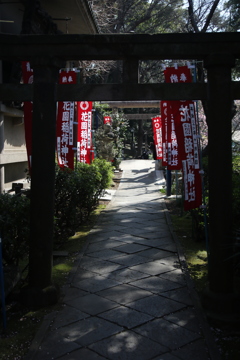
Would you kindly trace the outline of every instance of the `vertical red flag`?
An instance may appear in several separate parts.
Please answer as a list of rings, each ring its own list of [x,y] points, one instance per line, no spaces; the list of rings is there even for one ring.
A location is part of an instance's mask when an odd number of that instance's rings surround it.
[[[168,132],[168,136],[167,134],[168,142],[168,169],[173,170],[177,170],[182,168],[182,160],[184,159],[184,155],[182,149],[183,149],[181,145],[183,140],[180,117],[179,114],[179,101],[169,101]],[[188,67],[184,66],[179,68],[171,67],[167,68],[164,72],[166,82],[169,83],[187,82],[191,82],[191,73]]]
[[[89,164],[91,163],[92,155],[91,156],[92,144],[91,128],[92,120],[92,102],[85,101],[77,102],[78,123],[77,146],[77,158],[79,162],[87,163]]]
[[[193,102],[187,102],[183,105],[185,106],[181,105],[179,109],[181,117],[183,137],[184,139],[184,149],[185,157],[183,161],[182,160],[183,166],[184,194],[185,195],[184,208],[186,210],[190,210],[199,207],[202,203],[202,181],[200,171],[199,148],[197,136],[197,131],[195,109]]]
[[[68,101],[58,102],[57,127],[57,153],[58,165],[62,168],[68,167],[66,168],[74,169],[74,153],[73,146],[74,138],[73,134],[74,112],[74,102]],[[59,84],[76,84],[76,75],[75,71],[61,71],[59,77]]]
[[[176,123],[171,104],[171,101],[161,101],[161,109],[163,128],[162,126],[163,148],[163,158],[162,165],[167,166],[169,170],[178,170],[182,168],[181,161],[179,157],[179,141],[177,135]]]
[[[162,147],[163,153],[162,164],[163,166],[167,166],[168,164],[168,126],[170,110],[170,102],[168,101],[162,101],[160,105],[161,109],[162,128]]]
[[[184,206],[185,210],[188,210],[196,208],[200,206],[202,202],[201,182],[199,154],[199,146],[197,136],[197,128],[194,101],[182,101],[171,101],[170,103],[171,121],[173,118],[178,145],[178,162],[182,164],[184,180],[185,197]],[[164,71],[166,82],[176,83],[177,82],[191,82],[192,80],[190,69],[186,66],[176,68],[168,68]],[[171,155],[171,162],[173,157]]]
[[[31,175],[31,169],[32,149],[32,111],[33,107],[32,102],[24,102],[24,108],[23,106],[24,114],[24,118],[25,136],[27,153],[29,172]],[[26,84],[32,84],[33,82],[33,71],[30,66],[30,62],[26,61],[22,61],[22,71],[23,83]]]
[[[112,120],[110,116],[104,116],[103,120],[104,118],[104,124],[110,124],[111,126]]]
[[[156,151],[156,159],[161,159],[163,158],[162,141],[162,125],[161,116],[157,116],[157,117],[152,118],[152,123],[154,139],[154,143]]]

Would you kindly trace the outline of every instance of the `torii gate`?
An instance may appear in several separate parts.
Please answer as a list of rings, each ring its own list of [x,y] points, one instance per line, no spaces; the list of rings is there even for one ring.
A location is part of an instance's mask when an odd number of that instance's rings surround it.
[[[34,71],[34,85],[0,84],[0,101],[33,101],[33,133],[31,203],[31,237],[29,275],[29,287],[45,288],[51,284],[53,228],[55,157],[56,101],[126,101],[149,100],[207,100],[209,132],[209,159],[210,257],[209,271],[210,289],[213,293],[231,293],[233,289],[233,270],[230,262],[225,261],[231,251],[232,239],[232,188],[231,184],[232,168],[231,127],[231,107],[233,99],[240,99],[240,82],[231,82],[231,69],[235,63],[235,59],[240,58],[240,33],[200,33],[196,34],[116,35],[0,35],[0,59],[12,61],[30,60]],[[208,83],[176,84],[138,84],[138,60],[169,59],[203,60],[207,73]],[[121,84],[96,84],[58,85],[58,77],[59,69],[65,67],[66,60],[123,60],[123,80]],[[219,172],[222,176],[220,181]]]

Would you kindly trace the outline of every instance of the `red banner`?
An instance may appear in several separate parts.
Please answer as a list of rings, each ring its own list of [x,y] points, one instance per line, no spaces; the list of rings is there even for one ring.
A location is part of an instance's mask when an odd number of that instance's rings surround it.
[[[183,139],[181,127],[182,125],[180,120],[179,111],[179,101],[171,101],[167,102],[168,107],[167,113],[168,117],[167,138],[167,155],[168,153],[167,165],[169,170],[180,170],[182,167],[182,160],[184,160],[184,156],[182,148],[180,144],[182,143]],[[165,77],[165,81],[168,83],[187,82],[191,82],[191,73],[188,67],[184,65],[184,67],[175,68],[173,67],[167,68],[164,72]]]
[[[161,109],[162,127],[162,146],[163,152],[162,165],[167,167],[168,163],[168,121],[170,110],[170,102],[168,101],[162,101],[160,105],[161,105]]]
[[[65,101],[58,103],[57,126],[57,153],[58,165],[62,168],[68,167],[66,168],[74,169],[74,152],[73,148],[74,142],[73,128],[74,124],[74,109],[75,105],[74,102]],[[76,75],[75,71],[62,71],[59,76],[59,84],[76,84]]]
[[[168,128],[167,132],[168,146],[168,155],[167,163],[168,169],[179,169],[178,165],[181,164],[183,169],[185,196],[184,206],[185,210],[188,210],[196,208],[200,206],[202,202],[202,193],[200,169],[199,152],[199,146],[197,134],[197,127],[195,111],[195,106],[193,101],[181,101],[170,101],[170,111],[170,121],[168,115]],[[191,82],[192,80],[190,69],[186,66],[176,68],[167,68],[164,72],[166,82],[176,83],[177,82]],[[177,148],[174,149],[172,142],[172,138],[175,142],[175,136],[176,134]],[[174,162],[174,151],[177,152],[176,162]]]
[[[31,169],[32,149],[32,114],[33,106],[32,102],[24,102],[24,108],[23,106],[24,114],[24,119],[25,135],[27,154],[28,160],[29,172],[31,175]],[[23,83],[26,84],[32,84],[33,82],[33,71],[30,66],[30,62],[26,61],[22,62],[22,71]]]
[[[79,162],[87,163],[90,164],[92,159],[92,139],[91,135],[92,113],[92,102],[84,101],[77,103],[78,123],[77,147],[77,158]]]
[[[111,126],[112,120],[110,116],[104,116],[103,120],[104,118],[104,124],[110,124]]]
[[[179,109],[181,118],[182,126],[182,130],[184,142],[184,153],[185,157],[183,161],[182,160],[183,166],[184,194],[185,194],[184,209],[189,210],[199,207],[202,203],[202,188],[200,170],[199,150],[199,146],[197,134],[197,128],[195,111],[195,107],[193,101],[189,101],[181,105]]]
[[[157,117],[152,118],[152,123],[154,139],[154,144],[156,151],[156,159],[161,159],[163,158],[162,139],[162,127],[161,116],[157,116]]]

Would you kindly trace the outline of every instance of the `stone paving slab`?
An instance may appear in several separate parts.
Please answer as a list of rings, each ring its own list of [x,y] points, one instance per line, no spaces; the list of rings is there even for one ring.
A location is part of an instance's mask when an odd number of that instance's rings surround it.
[[[185,304],[157,295],[153,295],[146,298],[146,297],[136,301],[129,303],[128,302],[128,307],[146,314],[150,315],[154,317],[162,317],[177,311],[187,306]]]
[[[84,290],[88,292],[95,293],[99,291],[113,287],[114,287],[117,285],[119,285],[119,282],[112,279],[105,279],[107,278],[101,275],[95,275],[90,278],[86,279],[83,280],[78,282],[74,282],[74,286],[78,287],[80,289]]]
[[[149,260],[145,257],[135,254],[124,254],[122,255],[114,258],[110,260],[115,263],[127,266],[137,265],[148,261]]]
[[[131,270],[136,270],[145,273],[149,275],[158,275],[162,273],[165,273],[176,269],[174,268],[177,268],[171,265],[166,265],[160,262],[160,260],[155,260],[153,261],[149,261],[149,262],[133,266],[130,267]]]
[[[176,269],[176,270],[169,272],[161,274],[161,278],[176,282],[181,284],[184,285],[186,284],[186,280],[184,275],[181,269]]]
[[[146,278],[139,280],[131,282],[130,285],[132,285],[149,291],[153,293],[154,294],[160,294],[164,292],[164,294],[169,294],[168,290],[172,290],[177,291],[175,290],[183,285],[176,283],[172,281],[166,280],[160,277],[155,276],[151,276]]]
[[[111,260],[120,256],[119,251],[111,249],[103,249],[105,250],[101,250],[94,252],[88,253],[89,257],[92,257],[98,259],[107,260]]]
[[[67,301],[79,297],[89,294],[88,293],[87,291],[80,290],[79,288],[75,287],[64,286],[63,289],[62,289],[65,294],[63,299],[63,303],[66,304]],[[88,276],[90,275],[89,273]]]
[[[161,293],[161,295],[173,300],[181,302],[187,305],[193,305],[192,300],[191,298],[187,287],[184,287],[180,288],[164,292]]]
[[[103,297],[122,305],[123,304],[127,304],[132,302],[133,301],[147,297],[151,295],[153,295],[149,291],[132,286],[128,284],[122,284],[108,289],[107,290],[103,290],[97,293],[98,296]]]
[[[124,245],[124,242],[118,241],[113,239],[108,241],[106,241],[107,239],[101,241],[95,242],[89,245],[86,252],[87,253],[98,251],[105,249],[111,249],[117,247],[121,245]]]
[[[69,306],[65,305],[61,312],[60,316],[56,317],[53,322],[52,327],[56,329],[70,324],[76,322],[80,321],[80,320],[88,318],[90,315],[74,308]]]
[[[76,298],[72,300],[66,302],[68,305],[87,313],[88,314],[92,315],[96,315],[103,312],[118,306],[117,303],[103,297],[98,296],[94,294],[90,294],[79,298]]]
[[[67,354],[68,355],[59,358],[59,360],[77,360],[75,359],[82,360],[103,360],[107,358],[101,356],[94,352],[86,348],[82,348],[78,350],[77,350]]]
[[[200,335],[189,330],[181,326],[171,323],[164,319],[156,319],[147,323],[136,328],[135,330],[137,333],[146,337],[161,344],[163,344],[173,351],[174,350],[183,347],[183,346],[192,342],[200,338]]]
[[[186,328],[189,330],[200,333],[198,321],[197,322],[196,316],[192,307],[188,307],[175,313],[165,316],[163,318],[178,325]]]
[[[39,350],[36,356],[34,356],[34,360],[50,360],[55,359],[63,355],[70,353],[75,350],[80,348],[81,346],[70,339],[64,338],[58,330],[50,332],[49,332],[42,342],[40,346],[39,345]]]
[[[167,354],[164,354],[160,356],[158,356],[152,360],[179,360],[179,357],[175,357],[175,356],[169,353],[165,353]]]
[[[186,345],[180,349],[178,349],[172,352],[172,355],[177,356],[179,359],[184,360],[188,359],[201,360],[208,360],[209,358],[207,354],[206,355],[207,352],[206,345],[202,339],[199,340],[194,342]],[[217,353],[216,357],[219,359],[220,359],[220,355],[219,358]]]
[[[159,249],[153,248],[151,248],[140,252],[138,256],[145,257],[155,260],[159,260],[162,259],[166,257],[172,256],[172,252],[167,251]]]
[[[144,323],[146,323],[153,319],[153,317],[149,315],[139,312],[124,306],[120,306],[118,307],[100,314],[100,317],[113,322],[128,329],[131,329]]]
[[[102,341],[100,341],[90,346],[90,349],[92,349],[104,356],[108,359],[113,360],[119,359],[124,360],[148,360],[152,359],[155,355],[163,353],[169,350],[168,348],[162,345],[136,333],[132,331],[125,331]]]
[[[108,273],[124,267],[124,266],[115,263],[115,264],[109,261],[102,260],[98,259],[94,259],[94,261],[92,262],[81,264],[81,268],[84,269],[89,270],[93,272],[99,273],[101,275],[105,273]]]
[[[136,242],[143,245],[157,249],[163,249],[163,250],[167,247],[172,246],[170,245],[175,246],[175,245],[173,241],[172,243],[166,235],[162,237],[156,236],[154,237],[156,238],[148,238],[143,235],[140,237],[134,242]],[[175,247],[173,248],[176,249]]]
[[[67,326],[65,326],[58,330],[62,337],[73,343],[76,343],[82,346],[87,346],[105,338],[107,338],[122,331],[123,328],[113,323],[100,318],[95,316],[92,316],[80,321],[71,324]]]
[[[179,255],[179,248],[167,220],[164,198],[156,184],[154,160],[137,160],[135,161],[123,161],[123,180],[108,206],[102,213],[99,221],[87,237],[86,245],[67,283],[62,289],[64,293],[62,309],[52,315],[51,321],[46,319],[41,334],[37,334],[26,360],[175,360],[221,360],[209,330],[205,336],[206,323],[196,303],[187,282],[187,274],[183,271]]]
[[[128,283],[134,280],[141,279],[147,277],[149,277],[149,275],[135,270],[132,270],[128,268],[122,268],[124,269],[117,270],[113,272],[103,275],[109,277],[107,278],[117,279],[117,281],[121,281],[123,283]]]
[[[142,251],[143,250],[149,249],[147,248],[149,247],[142,245],[138,244],[134,244],[132,243],[130,244],[126,244],[118,246],[116,250],[121,252],[124,253],[131,254]]]

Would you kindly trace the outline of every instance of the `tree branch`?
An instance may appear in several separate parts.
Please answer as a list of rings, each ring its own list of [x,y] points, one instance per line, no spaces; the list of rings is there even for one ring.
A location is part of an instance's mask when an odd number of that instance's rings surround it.
[[[195,20],[193,6],[193,2],[192,0],[188,0],[189,4],[188,11],[191,24],[193,28],[196,33],[200,32],[196,22]]]
[[[220,1],[221,0],[215,0],[208,15],[204,26],[202,30],[200,31],[202,32],[206,32],[207,29],[213,16],[216,9]]]

